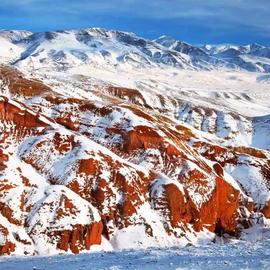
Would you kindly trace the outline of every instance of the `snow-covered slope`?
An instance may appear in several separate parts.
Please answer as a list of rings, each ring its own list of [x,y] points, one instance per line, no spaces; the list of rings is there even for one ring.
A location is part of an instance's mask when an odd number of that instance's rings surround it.
[[[72,255],[63,255],[47,257],[48,256],[24,257],[19,257],[15,256],[0,258],[0,265],[1,269],[12,270],[14,269],[19,270],[32,269],[63,270],[63,264],[67,265],[70,270],[84,269],[86,268],[95,270],[108,269],[112,269],[123,270],[127,269],[134,270],[141,269],[154,270],[158,269],[162,270],[173,269],[190,269],[197,270],[206,269],[213,270],[218,269],[222,270],[243,268],[254,269],[268,270],[270,266],[269,251],[270,249],[269,236],[259,231],[257,235],[263,239],[259,242],[255,242],[236,241],[232,243],[224,244],[217,244],[213,243],[201,246],[187,246],[183,248],[176,247],[163,249],[157,248],[111,252],[97,252],[90,254],[80,254],[75,257]]]
[[[152,41],[144,39],[129,33],[94,28],[90,29],[37,33],[10,31],[1,32],[3,52],[0,71],[0,254],[48,254],[101,249],[106,250],[158,246],[182,246],[188,243],[198,243],[202,240],[213,240],[216,236],[239,237],[245,228],[253,228],[256,221],[262,226],[268,226],[270,215],[270,140],[270,95],[267,75],[260,72],[246,72],[243,67],[231,64],[224,58],[239,57],[254,58],[261,46],[197,47],[165,37]]]

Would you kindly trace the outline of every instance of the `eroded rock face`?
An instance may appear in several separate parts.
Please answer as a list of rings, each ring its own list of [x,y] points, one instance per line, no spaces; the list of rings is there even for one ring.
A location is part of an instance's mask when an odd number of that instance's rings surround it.
[[[209,201],[203,204],[200,210],[201,222],[201,226],[208,223],[207,227],[209,230],[215,232],[219,234],[226,233],[233,235],[237,235],[237,224],[239,216],[239,204],[241,203],[240,192],[234,188],[228,183],[218,176],[216,179],[216,186],[214,191]]]
[[[76,254],[80,252],[82,250],[90,250],[91,245],[100,245],[101,243],[101,236],[103,228],[102,222],[98,222],[100,223],[94,223],[90,225],[87,226],[77,225],[72,229],[74,230],[67,230],[59,232],[55,232],[54,236],[59,236],[60,239],[57,246],[60,250],[68,251],[69,250]]]
[[[19,91],[18,84],[7,85],[15,96],[17,90],[19,102],[4,96],[0,98],[0,233],[3,237],[0,243],[0,254],[20,253],[27,254],[47,254],[69,251],[76,253],[85,250],[90,250],[93,245],[103,245],[106,238],[112,245],[121,240],[121,234],[135,228],[143,228],[140,232],[141,238],[154,239],[153,243],[163,243],[164,239],[175,245],[188,240],[190,235],[197,237],[204,229],[221,236],[225,233],[234,236],[239,236],[241,229],[250,227],[249,216],[256,212],[262,213],[266,218],[270,218],[269,199],[270,190],[269,183],[269,152],[246,147],[228,147],[218,144],[218,139],[212,141],[186,125],[181,125],[148,105],[140,91],[114,87],[110,87],[98,93],[98,101],[63,96],[34,82],[34,92],[30,92],[32,80],[27,80],[27,90]],[[2,71],[2,75],[9,76],[10,70]],[[24,105],[24,96],[34,99],[27,99],[27,106]],[[20,83],[25,83],[23,76]],[[139,242],[134,234],[134,240]]]
[[[11,242],[8,238],[8,229],[3,226],[0,223],[0,255],[9,255],[13,252],[14,252],[16,247],[14,243]]]
[[[174,229],[177,228],[186,227],[186,224],[194,224],[198,219],[199,214],[198,209],[189,196],[187,191],[180,183],[169,181],[162,181],[157,180],[152,186],[151,195],[152,202],[155,209],[161,212],[164,216],[166,220],[166,227],[169,232],[174,232]]]
[[[49,87],[43,84],[41,81],[37,80],[26,79],[23,74],[16,69],[12,67],[5,65],[0,65],[0,79],[2,82],[2,88],[7,87],[11,95],[22,95],[26,97],[30,97],[44,94],[51,91]]]
[[[270,218],[270,201],[267,201],[267,202],[264,207],[263,206],[262,212],[266,218]]]
[[[4,97],[0,97],[0,114],[1,126],[5,127],[7,123],[11,123],[15,125],[16,127],[30,130],[31,129],[35,129],[39,127],[46,127],[49,125],[45,122],[40,120],[40,119],[37,114],[36,114],[28,109],[22,105],[8,101],[8,99]]]
[[[0,149],[0,171],[6,168],[5,162],[8,161],[8,155],[6,155],[4,154],[2,149]]]
[[[154,189],[152,198],[155,208],[162,212],[170,222],[168,225],[169,231],[174,231],[173,228],[185,228],[187,224],[192,225],[195,231],[201,231],[205,226],[209,231],[221,234],[226,233],[237,236],[238,231],[237,227],[240,214],[239,209],[239,205],[242,201],[239,190],[237,190],[220,177],[216,177],[215,182],[215,189],[211,194],[209,200],[197,206],[192,200],[184,187],[179,187],[180,183],[171,183],[169,182],[162,185],[162,192],[155,190],[157,187],[153,186]]]

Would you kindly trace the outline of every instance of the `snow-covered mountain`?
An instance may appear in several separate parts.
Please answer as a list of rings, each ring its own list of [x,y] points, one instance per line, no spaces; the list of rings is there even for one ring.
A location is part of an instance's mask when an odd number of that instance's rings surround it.
[[[224,45],[218,46],[214,46],[206,45],[202,47],[194,46],[167,36],[163,36],[153,41],[138,36],[132,33],[96,28],[88,29],[35,33],[31,33],[27,31],[0,31],[1,44],[4,54],[0,62],[9,63],[21,67],[34,69],[48,67],[52,67],[56,69],[61,70],[80,65],[89,65],[93,64],[101,66],[106,64],[113,65],[120,65],[136,67],[158,67],[171,66],[183,69],[205,70],[226,69],[236,69],[261,72],[269,72],[270,68],[270,48],[254,44],[243,46]]]
[[[255,44],[246,46],[211,46],[197,47],[164,36],[152,42],[129,33],[94,28],[89,29],[36,33],[21,31],[0,31],[0,158],[0,254],[52,254],[64,252],[76,253],[87,250],[105,250],[160,246],[182,246],[189,243],[196,244],[222,237],[229,239],[268,229],[270,225],[270,107],[269,74],[265,73],[267,66],[260,66],[261,61],[267,62],[267,48]],[[257,67],[251,73],[250,65]]]
[[[17,38],[19,34],[14,33],[15,38],[10,38],[10,32],[1,31],[0,36],[7,37],[5,42],[10,42],[11,49],[14,47],[22,53],[15,59],[12,55],[9,63],[19,66],[30,66],[35,68],[47,66],[63,69],[83,64],[95,64],[99,65],[106,64],[115,65],[128,63],[133,66],[156,66],[160,64],[176,66],[182,68],[191,68],[190,65],[183,55],[175,51],[170,50],[152,41],[141,38],[134,34],[117,31],[109,31],[97,28],[87,29],[69,31],[63,31],[39,33],[35,33],[31,35],[27,35],[23,32],[20,39]]]
[[[174,39],[174,38],[163,36],[155,40],[157,43],[161,44],[166,47],[179,52],[189,55],[194,66],[201,68],[208,68],[212,69],[219,68],[236,69],[240,69],[253,72],[255,71],[260,72],[270,72],[270,48],[265,47],[258,44],[250,44],[245,46],[229,45],[220,45],[216,46],[210,45],[206,45],[199,47],[180,41]]]

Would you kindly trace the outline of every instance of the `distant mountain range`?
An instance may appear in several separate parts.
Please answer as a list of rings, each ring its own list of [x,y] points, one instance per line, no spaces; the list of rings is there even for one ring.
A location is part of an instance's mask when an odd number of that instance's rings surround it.
[[[256,44],[250,44],[245,46],[227,45],[213,45],[195,46],[175,39],[167,36],[163,36],[155,40],[149,40],[138,36],[132,33],[96,28],[63,31],[32,33],[28,31],[12,31],[4,30],[0,31],[0,50],[1,61],[7,63],[17,66],[22,66],[35,69],[43,66],[51,67],[61,70],[80,65],[86,65],[90,63],[94,63],[98,65],[129,65],[133,67],[154,67],[171,66],[183,69],[204,70],[214,70],[224,69],[243,70],[253,72],[270,72],[270,48]]]

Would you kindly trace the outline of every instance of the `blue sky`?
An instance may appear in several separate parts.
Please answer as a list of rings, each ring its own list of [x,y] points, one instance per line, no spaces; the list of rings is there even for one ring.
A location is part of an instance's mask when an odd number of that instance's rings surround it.
[[[115,29],[134,32],[142,36],[149,38],[155,38],[163,34],[169,35],[194,44],[199,44],[210,43],[214,44],[225,43],[237,43],[242,44],[256,42],[270,46],[270,0],[1,0],[0,5],[0,28],[7,29],[25,29],[33,31],[40,31],[89,27],[102,27],[110,29]]]

